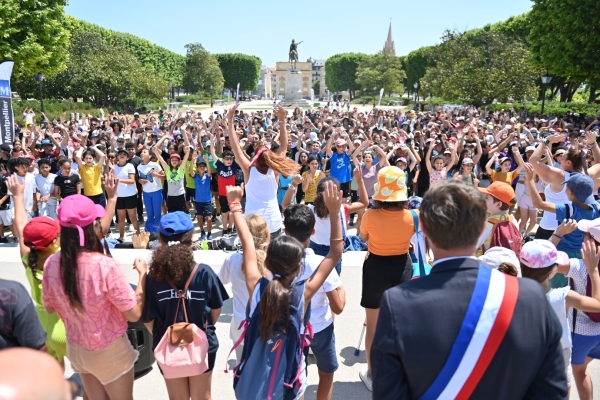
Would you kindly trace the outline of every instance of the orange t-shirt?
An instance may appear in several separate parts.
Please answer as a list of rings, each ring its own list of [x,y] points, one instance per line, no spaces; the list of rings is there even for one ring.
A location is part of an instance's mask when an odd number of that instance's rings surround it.
[[[390,211],[382,209],[368,209],[363,216],[361,226],[361,233],[369,234],[368,245],[369,252],[377,255],[384,256],[400,255],[408,253],[411,238],[415,234],[415,230],[412,213],[408,210],[396,211]],[[415,210],[418,214],[419,210]]]

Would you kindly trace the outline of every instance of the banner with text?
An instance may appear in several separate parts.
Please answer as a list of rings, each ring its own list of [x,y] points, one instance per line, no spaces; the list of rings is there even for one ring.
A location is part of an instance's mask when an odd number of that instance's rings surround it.
[[[11,92],[10,85],[10,80],[14,63],[12,60],[7,60],[0,62],[0,144],[13,144],[15,132],[14,127],[14,117],[13,113]]]

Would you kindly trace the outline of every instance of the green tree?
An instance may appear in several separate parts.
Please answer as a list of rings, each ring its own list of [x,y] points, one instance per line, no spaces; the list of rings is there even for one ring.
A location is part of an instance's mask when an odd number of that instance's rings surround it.
[[[530,28],[529,42],[534,62],[543,69],[547,69],[551,74],[566,77],[568,81],[575,83],[576,90],[579,82],[587,82],[594,88],[590,92],[590,102],[595,98],[596,89],[600,83],[600,59],[598,50],[600,41],[600,3],[596,0],[534,0],[534,4],[529,14]],[[565,100],[561,89],[561,100]]]
[[[427,68],[426,73],[421,82],[422,89],[433,94],[450,100],[471,99],[478,105],[491,103],[495,99],[505,103],[508,99],[517,100],[535,98],[537,93],[536,82],[542,72],[532,64],[531,54],[524,40],[487,29],[470,35],[447,31],[442,38],[443,42],[430,53],[435,66]]]
[[[394,93],[402,94],[404,91],[403,80],[407,77],[403,69],[400,58],[380,52],[376,55],[365,58],[359,65],[356,72],[356,83],[361,87],[367,88],[367,91],[372,90],[373,87],[377,87],[376,94],[382,87],[388,96]]]
[[[200,43],[190,43],[185,46],[187,50],[186,59],[183,75],[182,87],[189,93],[210,92],[211,85],[214,91],[219,90],[223,87],[224,81],[217,59],[206,50],[203,47]]]
[[[312,86],[313,92],[314,90],[315,97],[319,97],[320,95],[320,80],[315,80],[317,81],[313,82]]]
[[[82,98],[86,101],[96,106],[111,106],[131,98],[161,99],[168,93],[168,86],[164,80],[151,71],[145,69],[134,56],[130,54],[120,42],[116,41],[114,47],[107,44],[98,33],[78,31],[71,38],[68,50],[70,57],[65,70],[48,79],[44,83],[44,96],[51,98]],[[32,78],[25,78],[16,80],[16,89],[22,97],[37,96],[37,83]]]
[[[2,0],[0,4],[0,59],[11,59],[15,61],[13,76],[17,78],[22,77],[32,78],[36,73],[41,72],[49,76],[53,75],[64,69],[68,58],[67,48],[69,41],[69,33],[65,25],[65,17],[64,8],[66,0],[27,1],[17,0]]]
[[[328,58],[325,63],[325,81],[328,89],[333,92],[350,91],[350,100],[356,97],[354,92],[357,90],[362,91],[362,86],[356,82],[356,72],[360,63],[369,56],[362,53],[343,53],[341,54],[337,54]]]
[[[409,53],[406,57],[406,64],[405,69],[407,78],[406,81],[406,87],[410,90],[414,88],[414,83],[420,83],[421,78],[425,75],[426,69],[427,67],[432,65],[430,54],[434,47],[432,46],[428,46],[426,47],[422,47]]]
[[[224,86],[235,93],[238,83],[240,83],[240,91],[254,91],[257,87],[260,74],[260,70],[262,62],[261,59],[255,56],[238,53],[224,53],[222,54],[215,54],[219,64],[224,80]]]

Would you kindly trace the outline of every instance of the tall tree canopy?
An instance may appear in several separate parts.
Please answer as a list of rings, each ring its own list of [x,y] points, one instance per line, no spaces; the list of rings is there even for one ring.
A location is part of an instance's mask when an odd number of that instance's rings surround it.
[[[224,81],[222,73],[216,58],[212,55],[199,43],[190,43],[185,46],[187,50],[186,59],[184,69],[182,86],[188,93],[211,92],[211,86],[213,93],[223,87]]]
[[[39,72],[49,75],[56,74],[65,68],[68,57],[69,32],[66,27],[64,8],[67,0],[24,1],[20,0],[1,0],[0,5],[0,59],[11,59],[15,61],[13,72],[13,77],[27,77],[33,79],[33,76]]]
[[[400,58],[381,52],[373,56],[367,57],[359,64],[356,73],[356,83],[361,88],[366,88],[368,92],[373,90],[373,87],[377,87],[376,93],[383,87],[385,92],[389,95],[393,93],[404,93],[403,81],[406,77]]]
[[[325,81],[328,89],[333,92],[338,92],[350,90],[350,97],[351,99],[355,97],[354,92],[357,90],[362,90],[362,86],[356,83],[356,72],[360,63],[369,56],[362,53],[343,53],[341,54],[337,54],[328,58],[325,63]]]
[[[261,59],[255,56],[238,53],[214,54],[218,61],[224,80],[224,86],[234,92],[240,82],[240,91],[251,91],[256,90],[260,74],[261,63]]]
[[[489,104],[495,99],[505,102],[509,99],[520,100],[537,97],[536,82],[542,72],[532,64],[530,52],[523,40],[488,29],[484,29],[472,34],[467,34],[447,31],[442,38],[443,42],[430,54],[435,65],[429,68],[421,81],[423,89],[435,95],[450,99],[471,99],[480,104]]]

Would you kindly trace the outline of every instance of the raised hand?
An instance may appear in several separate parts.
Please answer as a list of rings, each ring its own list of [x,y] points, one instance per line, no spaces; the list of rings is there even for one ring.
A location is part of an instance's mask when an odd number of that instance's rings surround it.
[[[325,189],[322,195],[325,203],[329,211],[330,215],[335,215],[339,214],[343,198],[343,192],[337,189],[337,186],[331,181],[327,181],[325,187]]]
[[[107,195],[107,199],[110,199],[117,198],[117,193],[118,183],[119,179],[114,176],[114,173],[110,172],[109,172],[104,175],[104,182],[105,188]]]
[[[598,268],[598,263],[600,259],[600,247],[595,245],[596,244],[587,240],[583,240],[581,251],[582,258],[588,271],[590,275]]]
[[[7,183],[7,187],[13,197],[19,197],[23,196],[25,185],[25,179],[24,179],[20,182],[16,173],[15,173],[8,177]]]
[[[301,175],[297,174],[293,177],[292,184],[296,186],[300,185],[303,181],[303,179]]]
[[[243,183],[242,186],[235,186],[231,185],[226,187],[227,198],[230,203],[239,202],[241,202],[243,196],[244,190]]]
[[[527,163],[524,164],[525,180],[526,182],[531,181],[533,178],[534,172],[533,167],[531,164]]]

